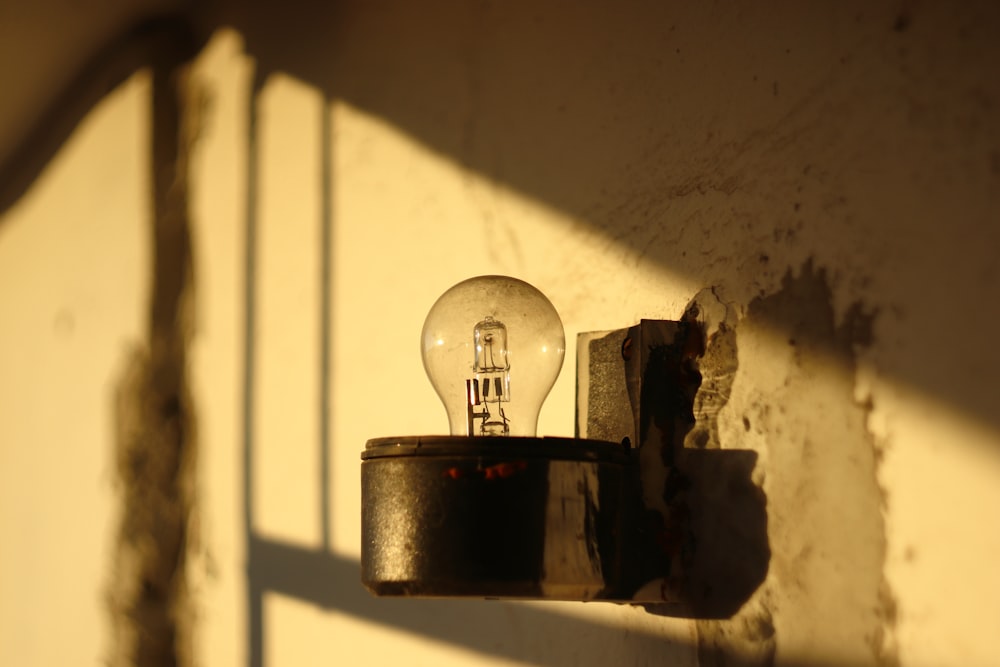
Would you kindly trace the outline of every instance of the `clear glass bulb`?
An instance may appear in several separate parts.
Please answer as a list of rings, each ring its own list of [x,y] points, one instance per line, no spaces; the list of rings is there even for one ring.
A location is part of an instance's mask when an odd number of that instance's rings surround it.
[[[426,372],[448,413],[451,436],[535,436],[539,411],[561,368],[565,352],[564,330],[558,313],[544,294],[526,282],[506,276],[481,276],[464,280],[446,291],[435,303],[427,315],[421,335],[422,358]]]

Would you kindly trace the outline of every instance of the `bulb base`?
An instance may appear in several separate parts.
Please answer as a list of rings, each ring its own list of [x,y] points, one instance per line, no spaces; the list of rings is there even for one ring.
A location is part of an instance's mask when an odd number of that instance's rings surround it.
[[[381,596],[502,598],[577,600],[630,600],[645,579],[623,564],[631,546],[627,537],[635,532],[622,522],[640,500],[629,495],[638,469],[634,452],[619,443],[561,438],[426,436],[370,439],[362,455],[362,581],[371,593]]]

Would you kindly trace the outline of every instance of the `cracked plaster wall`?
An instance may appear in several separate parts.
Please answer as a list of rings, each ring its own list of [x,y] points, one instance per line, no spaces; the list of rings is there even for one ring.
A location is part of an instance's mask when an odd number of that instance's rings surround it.
[[[200,442],[201,537],[188,562],[196,623],[194,656],[205,664],[242,664],[246,657],[241,441],[244,428],[254,435],[253,530],[263,537],[352,559],[358,557],[358,451],[369,436],[444,431],[445,417],[421,369],[415,340],[427,308],[444,289],[468,275],[501,271],[525,278],[550,295],[570,333],[624,327],[643,317],[677,319],[692,299],[712,287],[729,328],[709,342],[698,424],[688,445],[756,451],[753,479],[766,494],[770,559],[766,580],[734,619],[694,622],[612,605],[403,602],[412,613],[439,616],[474,639],[466,643],[434,640],[279,593],[263,597],[264,664],[344,660],[375,664],[405,656],[414,664],[481,664],[988,665],[998,659],[993,633],[1000,619],[999,541],[990,516],[1000,504],[1000,425],[992,379],[1000,372],[997,251],[1000,246],[1000,82],[994,74],[1000,13],[991,3],[878,3],[747,6],[604,5],[378,4],[347,2],[318,15],[261,3],[236,13],[200,56],[193,75],[207,96],[201,139],[189,158],[197,303],[189,361]],[[0,551],[3,577],[62,542],[67,526],[52,518],[64,487],[42,474],[48,450],[13,449],[18,438],[57,447],[67,433],[34,433],[30,416],[12,397],[37,395],[49,381],[4,356],[3,475],[33,470],[34,490],[5,479],[3,508],[34,503],[31,516],[49,517],[44,536]],[[45,598],[22,584],[16,597],[0,596],[5,628],[28,628],[0,646],[20,664],[44,664],[56,648],[23,639],[41,633]],[[31,303],[58,325],[61,302],[111,322],[86,296],[68,292],[40,301],[23,264],[0,260],[4,321]],[[246,220],[255,219],[255,410],[243,425]],[[0,253],[51,257],[48,236],[24,205],[0,221]],[[320,243],[326,238],[332,258],[329,403],[321,402]],[[573,369],[566,368],[541,416],[540,433],[572,434]],[[113,513],[99,465],[79,493],[107,526]],[[106,376],[124,362],[134,330],[99,337],[113,352],[98,364]],[[330,416],[329,499],[323,499],[317,449],[323,408]],[[139,196],[145,185],[109,164],[94,191],[115,187]],[[107,229],[99,245],[147,266],[131,238]],[[2,349],[51,354],[28,325]],[[143,143],[106,128],[88,155]],[[91,555],[109,547],[108,532],[74,537],[73,546]],[[99,609],[94,582],[67,596],[79,609]],[[86,444],[96,461],[109,455],[109,434],[95,429]],[[48,203],[75,191],[74,181],[40,184]],[[147,274],[133,266],[135,280],[88,284],[105,297]],[[3,533],[26,530],[22,513],[4,511]],[[333,601],[357,588],[355,578],[333,579]],[[76,284],[80,269],[53,263],[50,274]],[[106,572],[93,557],[78,579],[95,582]],[[141,217],[114,199],[112,220]],[[611,628],[592,640],[577,627]],[[92,392],[110,402],[106,383]],[[54,568],[76,561],[52,555]]]

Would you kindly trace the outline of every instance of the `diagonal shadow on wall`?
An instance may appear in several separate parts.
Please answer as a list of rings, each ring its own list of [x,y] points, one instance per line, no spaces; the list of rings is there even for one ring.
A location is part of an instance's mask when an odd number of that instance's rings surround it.
[[[900,76],[881,52],[859,51],[851,62],[834,57],[864,44],[903,39],[895,9],[882,6],[857,17],[846,7],[824,15],[808,4],[784,3],[777,9],[749,13],[667,3],[574,4],[548,3],[524,9],[501,3],[437,0],[421,3],[330,2],[320,8],[307,0],[276,3],[256,0],[222,6],[214,21],[237,28],[264,76],[280,71],[393,124],[437,152],[478,173],[566,213],[579,222],[583,233],[597,233],[653,263],[708,287],[727,275],[733,287],[751,289],[759,277],[771,290],[788,268],[801,266],[809,257],[802,237],[821,238],[824,224],[851,231],[841,199],[845,185],[836,179],[858,167],[853,163],[817,168],[811,164],[811,148],[841,141],[850,128],[826,119],[866,74],[857,68],[874,68],[890,79]],[[1000,421],[991,392],[947,365],[927,362],[920,359],[888,356],[879,370],[997,429]],[[955,209],[978,205],[976,216],[954,216],[964,234],[1000,245],[1000,227],[988,223],[982,198],[971,195]],[[764,81],[765,71],[784,68],[779,59],[798,58],[807,77],[790,82]],[[902,237],[913,233],[912,214],[881,216],[878,224]],[[979,25],[1000,25],[1000,5],[977,8]],[[792,50],[759,38],[761,34],[801,38]],[[831,22],[851,26],[843,43],[830,41]],[[868,110],[871,121],[898,128],[895,117]],[[958,60],[940,65],[975,73],[977,64]],[[921,84],[900,78],[901,101]],[[707,116],[715,121],[708,137],[696,131]],[[704,234],[705,240],[677,242],[680,234]],[[705,261],[724,245],[723,263]],[[922,288],[908,283],[894,287],[898,294]],[[888,169],[904,169],[906,157],[901,155]]]
[[[681,70],[686,50],[695,46],[671,31],[690,18],[701,28],[715,20],[720,28],[707,34],[735,34],[739,19],[700,11],[691,17],[663,4],[603,16],[593,10],[566,17],[565,30],[559,36],[544,32],[558,6],[506,13],[486,3],[446,2],[384,4],[332,3],[319,9],[304,0],[279,5],[257,1],[226,8],[219,15],[193,17],[207,32],[221,24],[234,25],[246,37],[248,50],[258,60],[260,75],[282,70],[320,89],[328,99],[343,99],[386,118],[441,153],[573,215],[613,241],[646,254],[649,260],[710,284],[712,275],[700,257],[682,255],[668,241],[670,226],[645,224],[647,219],[671,220],[676,202],[708,193],[729,194],[749,184],[739,142],[685,135],[683,128],[652,137],[644,135],[649,125],[669,110],[672,118],[689,118],[698,113],[737,114],[751,111],[724,107],[730,98]],[[252,535],[250,497],[246,497],[248,572],[256,601],[267,590],[286,590],[323,606],[348,605],[364,617],[376,602],[355,596],[353,566],[337,558],[266,541]],[[1000,424],[991,393],[942,371],[941,365],[900,362],[884,371],[996,427]],[[496,646],[487,639],[465,639],[447,623],[425,619],[424,602],[377,606],[397,626],[492,653]],[[782,113],[762,116],[755,138],[772,152],[804,157],[786,147],[801,137],[783,127],[797,105],[817,99],[827,81],[820,80],[808,97],[786,104]],[[253,412],[252,392],[254,208],[248,208],[245,418]],[[0,208],[10,207],[41,167],[7,165]],[[46,131],[22,154],[46,160],[61,142]],[[595,193],[636,192],[624,208],[607,209]],[[323,587],[310,593],[309,587],[332,573],[349,574],[343,591]],[[261,664],[261,611],[251,610],[255,664]],[[248,425],[244,440],[245,488],[250,488],[253,441]],[[773,255],[794,254],[795,226],[790,223]],[[484,624],[496,623],[499,604],[469,606]],[[649,157],[668,148],[677,156],[675,164],[663,165]],[[629,78],[630,71],[660,72],[656,82]],[[576,620],[559,620],[579,632],[602,631]],[[635,25],[649,26],[642,38],[660,46],[629,39]],[[321,455],[329,456],[328,423],[322,429]],[[803,164],[795,163],[789,173],[808,183]],[[492,148],[502,137],[508,150],[498,157]],[[661,53],[665,62],[645,63],[650,53]],[[749,226],[734,236],[750,238],[757,232]],[[547,83],[553,94],[539,97],[540,83]],[[321,478],[324,499],[329,495],[329,479]],[[519,105],[496,105],[502,99],[516,99]],[[797,127],[798,132],[826,129]]]

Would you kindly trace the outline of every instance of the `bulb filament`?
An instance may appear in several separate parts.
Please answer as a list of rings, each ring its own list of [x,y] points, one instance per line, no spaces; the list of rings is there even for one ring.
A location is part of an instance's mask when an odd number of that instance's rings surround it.
[[[490,316],[486,316],[483,320],[476,324],[473,333],[475,354],[472,379],[466,379],[468,424],[469,435],[509,435],[510,425],[502,404],[510,401],[510,368],[506,325]]]

